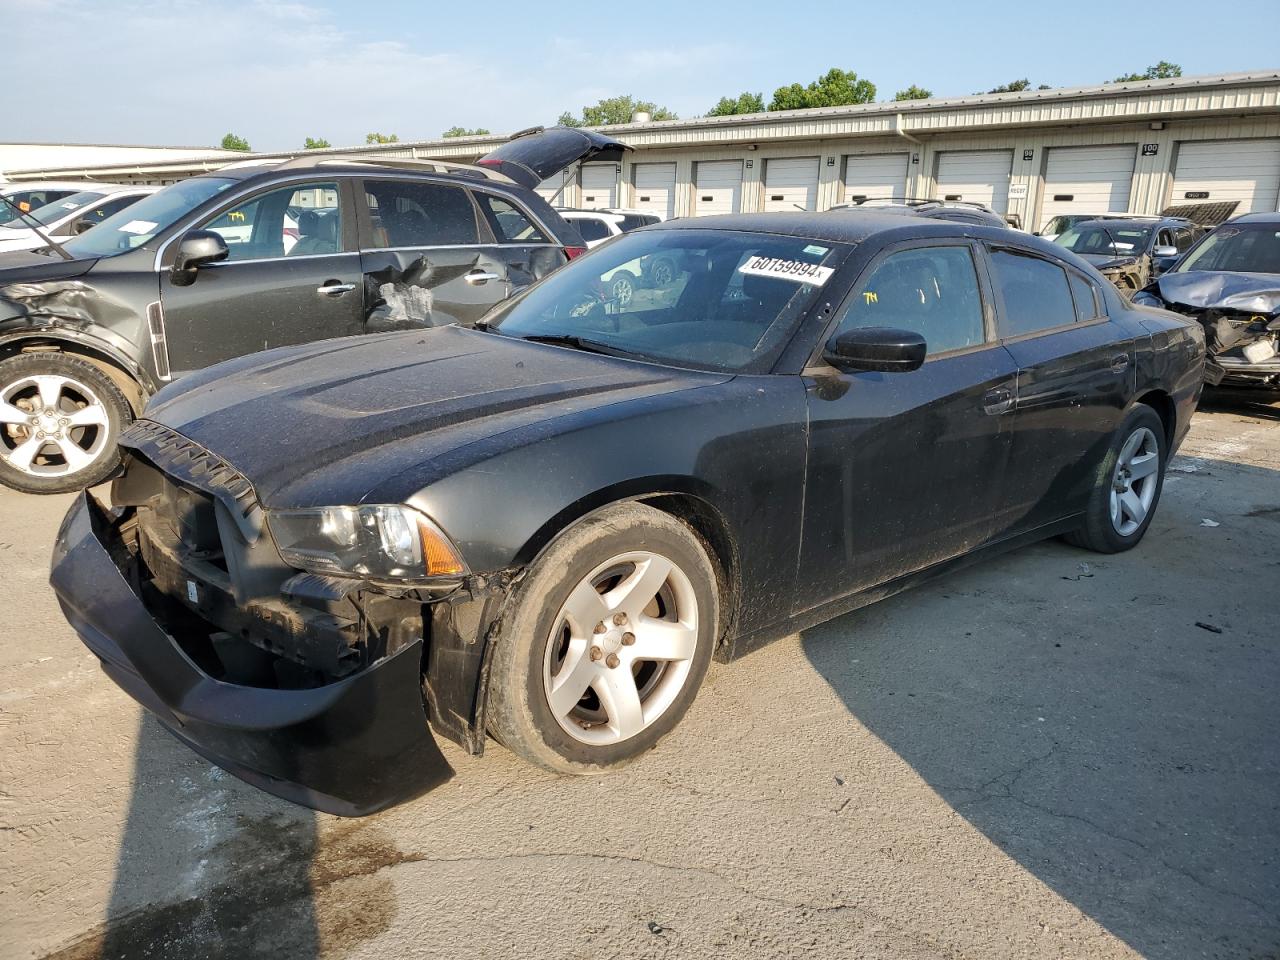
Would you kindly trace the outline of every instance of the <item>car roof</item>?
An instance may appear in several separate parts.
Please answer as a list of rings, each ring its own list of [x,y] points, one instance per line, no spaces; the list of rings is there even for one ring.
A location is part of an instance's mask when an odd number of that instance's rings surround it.
[[[1142,217],[1108,217],[1106,218],[1096,218],[1078,222],[1073,226],[1077,228],[1093,225],[1103,226],[1108,229],[1119,229],[1129,226],[1136,228],[1150,228],[1166,224],[1181,226],[1189,226],[1194,225],[1191,221],[1184,218]]]
[[[1280,225],[1280,211],[1274,212],[1259,212],[1243,214],[1225,222],[1223,225],[1230,224],[1257,224]]]
[[[119,186],[114,184],[104,184],[91,181],[59,181],[47,180],[45,181],[23,181],[0,183],[0,194],[10,194],[30,190],[71,190],[76,193],[105,186]]]
[[[624,215],[612,211],[566,208],[555,208],[560,215],[567,219],[579,219],[591,217],[617,223],[623,221]]]
[[[828,212],[781,212],[729,214],[679,219],[649,226],[646,230],[710,229],[766,233],[835,242],[857,244],[874,235],[897,231],[903,238],[914,237],[976,236],[996,240],[1008,240],[1013,232],[1007,228],[929,217],[910,217],[895,213],[864,210],[856,216],[833,216]],[[1034,246],[1042,243],[1056,252],[1061,249],[1025,234],[1016,235],[1018,242]]]

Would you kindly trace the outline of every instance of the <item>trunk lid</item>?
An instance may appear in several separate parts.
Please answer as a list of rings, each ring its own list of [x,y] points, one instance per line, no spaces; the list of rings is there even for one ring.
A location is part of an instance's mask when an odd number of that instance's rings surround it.
[[[553,127],[549,129],[537,127],[516,134],[508,141],[482,157],[476,164],[496,170],[527,189],[534,189],[542,182],[576,163],[591,161],[619,161],[625,151],[633,149],[620,141],[592,131],[568,127]]]

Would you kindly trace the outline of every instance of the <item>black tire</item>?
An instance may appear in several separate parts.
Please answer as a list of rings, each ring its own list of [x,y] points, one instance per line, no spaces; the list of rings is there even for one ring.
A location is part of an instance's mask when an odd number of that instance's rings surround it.
[[[1155,410],[1144,404],[1138,404],[1128,412],[1117,429],[1097,470],[1081,528],[1064,536],[1066,541],[1074,545],[1100,553],[1116,553],[1131,549],[1141,541],[1156,511],[1162,490],[1168,453],[1165,425]],[[1153,438],[1157,449],[1157,463],[1151,500],[1142,519],[1134,529],[1122,532],[1113,519],[1112,494],[1118,478],[1117,467],[1121,452],[1134,435],[1143,430],[1148,431]]]
[[[488,731],[505,746],[527,760],[556,772],[575,774],[603,774],[652,748],[679,722],[693,702],[711,660],[719,629],[717,577],[708,550],[692,530],[670,515],[636,502],[609,506],[587,516],[560,534],[534,561],[512,597],[496,641],[489,687]],[[573,590],[595,571],[627,551],[645,551],[669,560],[686,576],[697,606],[696,644],[687,662],[687,674],[667,705],[648,725],[632,736],[609,744],[585,743],[566,732],[552,710],[544,672],[560,640],[561,611]],[[635,687],[639,688],[645,666],[636,668]],[[588,686],[582,703],[595,694]]]
[[[20,469],[12,458],[23,456],[18,447],[32,439],[33,424],[0,423],[0,483],[21,492],[37,494],[54,494],[75,491],[102,482],[119,466],[120,458],[117,442],[121,432],[132,420],[132,409],[118,386],[98,367],[78,357],[54,352],[26,353],[0,362],[0,399],[6,407],[16,405],[21,409],[39,405],[37,388],[31,385],[35,377],[59,378],[65,385],[61,398],[60,413],[75,414],[82,407],[100,406],[103,423],[86,426],[60,426],[67,440],[86,450],[91,456],[82,467],[73,468],[54,441],[43,448],[28,470]]]

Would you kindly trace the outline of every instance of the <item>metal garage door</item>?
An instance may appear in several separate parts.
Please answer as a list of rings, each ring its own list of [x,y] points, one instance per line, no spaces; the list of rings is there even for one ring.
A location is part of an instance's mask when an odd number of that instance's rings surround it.
[[[1059,214],[1082,214],[1120,212],[1128,210],[1136,153],[1136,145],[1124,145],[1058,148],[1049,148],[1044,182],[1038,229],[1042,229],[1049,219]]]
[[[694,213],[700,215],[735,213],[740,211],[743,170],[742,161],[701,161],[696,164],[695,179]]]
[[[999,214],[1007,212],[1009,183],[1012,164],[1012,151],[956,151],[939,153],[938,158],[936,180],[936,195],[942,199],[962,200],[986,204]]]
[[[789,211],[804,210],[811,211],[816,209],[819,166],[819,157],[775,158],[765,160],[764,181],[764,211]]]
[[[565,178],[565,172],[561,171],[540,183],[536,191],[544,200],[556,206],[564,206],[566,198],[561,188]]]
[[[596,164],[584,164],[581,168],[581,194],[580,207],[587,209],[602,209],[617,206],[616,197],[618,165],[613,163],[598,163]]]
[[[676,164],[672,163],[641,163],[633,165],[633,180],[635,197],[634,204],[635,209],[660,214],[667,218],[674,216]]]
[[[1276,211],[1280,203],[1280,140],[1239,140],[1228,141],[1185,142],[1179,144],[1170,203],[1240,201],[1235,214]]]
[[[844,158],[843,201],[849,202],[862,198],[900,198],[906,196],[905,187],[909,164],[909,155],[905,153],[850,155]]]

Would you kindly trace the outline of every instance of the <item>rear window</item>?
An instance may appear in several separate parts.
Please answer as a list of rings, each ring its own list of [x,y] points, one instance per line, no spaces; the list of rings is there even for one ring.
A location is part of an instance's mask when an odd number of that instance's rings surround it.
[[[495,308],[488,318],[488,326],[503,335],[525,338],[574,337],[602,352],[700,369],[731,372],[768,372],[849,250],[843,244],[758,233],[689,229],[644,231],[624,235],[555,271],[522,295]]]
[[[1077,318],[1066,271],[1053,263],[1036,257],[1006,250],[994,250],[992,256],[997,285],[1002,295],[1004,310],[1000,318],[1000,336],[1008,338],[1075,323]]]
[[[422,181],[369,180],[365,182],[366,200],[372,225],[373,247],[386,248],[432,246],[473,245],[479,242],[475,209],[467,192],[459,187]]]

